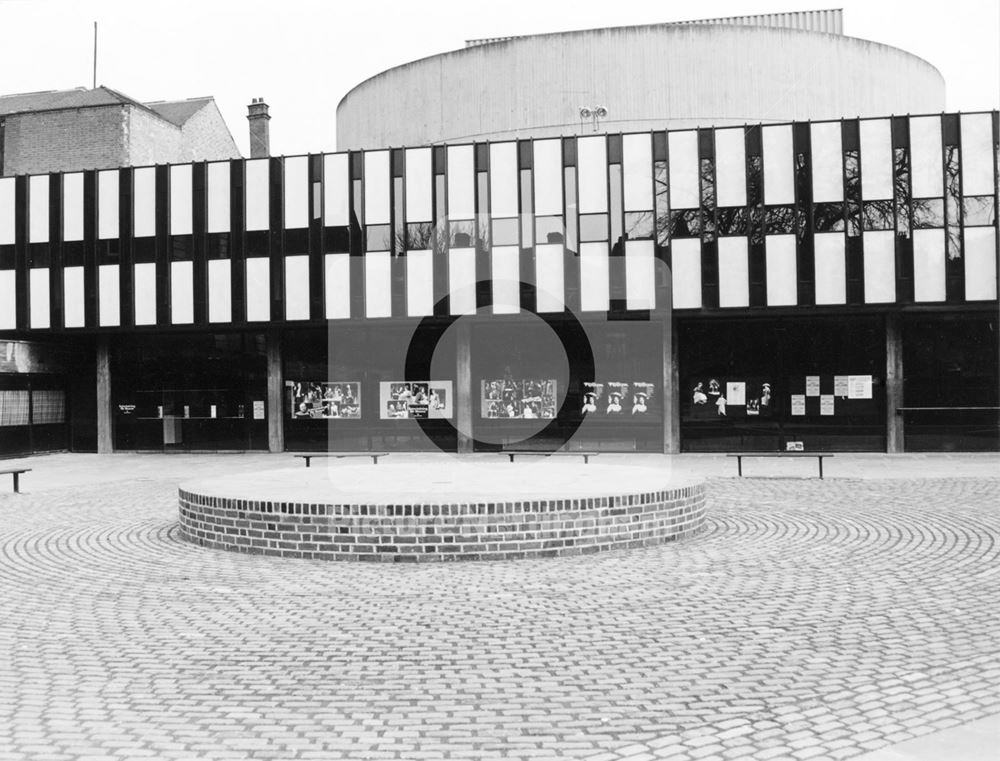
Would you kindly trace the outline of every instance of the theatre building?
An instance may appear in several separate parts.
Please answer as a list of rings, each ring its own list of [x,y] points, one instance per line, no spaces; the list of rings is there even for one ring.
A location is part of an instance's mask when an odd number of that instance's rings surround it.
[[[998,118],[995,112],[856,119],[445,145],[0,177],[0,439],[8,453],[53,448],[116,450],[364,449],[469,451],[528,446],[655,452],[772,449],[797,440],[810,450],[902,451],[998,448],[997,199]]]

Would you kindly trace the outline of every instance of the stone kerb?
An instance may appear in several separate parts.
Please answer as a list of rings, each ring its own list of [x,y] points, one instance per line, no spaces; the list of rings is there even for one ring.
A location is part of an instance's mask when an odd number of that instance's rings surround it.
[[[575,495],[564,498],[516,498],[509,501],[463,501],[458,494],[447,494],[449,501],[432,502],[372,500],[370,493],[341,501],[309,501],[276,497],[272,487],[262,499],[247,499],[203,482],[179,488],[180,527],[183,538],[202,546],[240,552],[309,559],[398,562],[505,559],[561,556],[649,546],[690,536],[702,528],[705,516],[705,484],[690,482],[648,491],[635,491],[599,496]]]

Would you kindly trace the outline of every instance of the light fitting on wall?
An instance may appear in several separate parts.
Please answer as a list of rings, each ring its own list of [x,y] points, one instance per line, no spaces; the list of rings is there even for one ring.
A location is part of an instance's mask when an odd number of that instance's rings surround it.
[[[592,107],[584,106],[579,109],[581,120],[592,119],[593,127],[593,131],[597,133],[600,119],[606,117],[608,113],[607,109],[603,106],[598,105]]]

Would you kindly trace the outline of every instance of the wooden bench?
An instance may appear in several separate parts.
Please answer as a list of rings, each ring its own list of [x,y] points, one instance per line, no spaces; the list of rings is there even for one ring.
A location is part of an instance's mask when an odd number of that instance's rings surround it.
[[[378,457],[388,456],[389,452],[348,452],[342,453],[333,452],[329,453],[309,454],[298,454],[293,457],[305,459],[306,468],[310,467],[311,459],[316,458],[337,458],[335,459],[358,457],[371,457],[374,464],[378,465]]]
[[[823,480],[823,457],[833,458],[834,454],[824,453],[786,452],[774,452],[762,453],[746,452],[740,453],[727,454],[727,457],[736,457],[738,465],[738,476],[742,477],[742,458],[747,457],[812,457],[818,459],[819,474],[819,478]]]
[[[586,465],[588,463],[591,456],[597,456],[599,452],[560,451],[552,452],[529,450],[502,450],[499,454],[508,456],[513,464],[515,456],[541,456],[545,457],[552,456],[582,456]]]
[[[24,468],[22,469],[12,469],[0,470],[0,475],[8,474],[12,475],[13,481],[13,489],[14,493],[19,493],[19,478],[20,474],[28,472],[32,470],[31,468]]]

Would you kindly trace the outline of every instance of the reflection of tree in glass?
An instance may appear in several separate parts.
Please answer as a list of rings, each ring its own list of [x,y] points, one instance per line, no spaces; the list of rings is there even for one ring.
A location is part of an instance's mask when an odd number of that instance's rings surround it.
[[[947,256],[950,261],[961,257],[960,199],[959,154],[959,146],[949,145],[945,147],[945,178],[946,198],[945,211]]]

